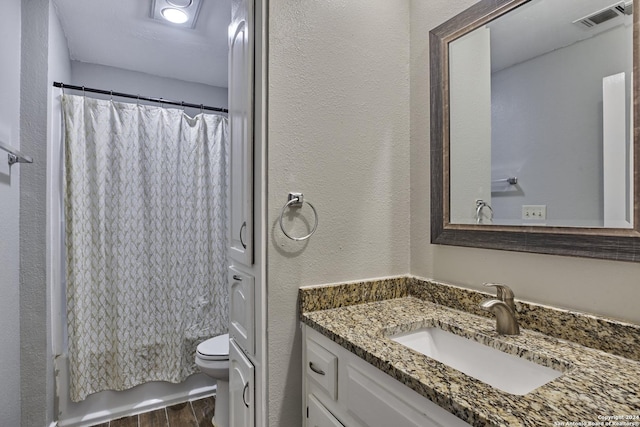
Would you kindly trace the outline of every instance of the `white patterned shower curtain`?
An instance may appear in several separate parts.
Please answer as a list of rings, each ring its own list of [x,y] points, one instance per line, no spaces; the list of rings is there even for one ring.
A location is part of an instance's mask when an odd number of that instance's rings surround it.
[[[150,381],[180,382],[195,371],[194,356],[197,343],[206,338],[228,332],[228,310],[226,228],[228,176],[227,119],[221,115],[200,114],[192,119],[181,110],[101,100],[64,94],[63,99],[65,138],[65,233],[67,255],[67,309],[71,400],[78,401],[93,393],[104,390],[123,390]]]

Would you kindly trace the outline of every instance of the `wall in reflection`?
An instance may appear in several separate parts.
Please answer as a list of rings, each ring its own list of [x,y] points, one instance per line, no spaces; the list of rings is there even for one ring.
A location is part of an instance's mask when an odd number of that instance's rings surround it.
[[[522,205],[547,205],[546,225],[597,227],[603,226],[604,201],[603,172],[603,78],[621,72],[625,73],[627,89],[627,112],[631,90],[631,78],[632,26],[619,26],[611,30],[493,73],[492,78],[492,142],[491,165],[493,180],[509,176],[518,176],[518,186],[495,182],[492,186],[492,204],[495,214],[493,223],[508,224],[521,224]]]

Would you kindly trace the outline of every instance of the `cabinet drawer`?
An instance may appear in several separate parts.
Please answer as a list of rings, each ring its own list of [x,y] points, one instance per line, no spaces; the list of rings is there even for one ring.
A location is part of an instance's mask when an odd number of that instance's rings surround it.
[[[309,378],[319,385],[333,401],[337,399],[337,370],[338,360],[336,356],[312,339],[306,339],[306,352],[307,358],[305,367],[307,378]]]

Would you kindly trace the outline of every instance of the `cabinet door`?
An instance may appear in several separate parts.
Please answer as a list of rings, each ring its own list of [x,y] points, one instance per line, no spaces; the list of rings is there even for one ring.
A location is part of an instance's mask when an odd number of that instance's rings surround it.
[[[307,427],[344,427],[344,425],[333,416],[311,393],[307,400]]]
[[[235,341],[241,349],[245,350],[251,356],[255,355],[255,319],[254,315],[255,311],[255,281],[253,276],[241,272],[232,266],[229,268],[230,298],[230,335]]]
[[[362,361],[355,363],[349,363],[347,367],[346,396],[344,403],[350,416],[354,418],[358,423],[370,427],[457,427],[468,426],[468,424],[444,410],[432,404],[431,409],[424,405],[416,405],[411,403],[408,397],[413,391],[397,393],[397,387],[400,383],[393,383],[391,378],[378,372],[378,379],[361,369],[370,367]]]
[[[229,158],[230,166],[229,242],[229,255],[234,260],[250,267],[253,262],[253,91],[253,0],[232,0],[232,19],[229,28],[229,104],[230,148]]]
[[[229,389],[229,401],[230,408],[229,421],[229,425],[235,427],[254,427],[255,423],[254,384],[254,366],[246,357],[242,352],[234,340],[230,338],[229,359],[230,366]]]

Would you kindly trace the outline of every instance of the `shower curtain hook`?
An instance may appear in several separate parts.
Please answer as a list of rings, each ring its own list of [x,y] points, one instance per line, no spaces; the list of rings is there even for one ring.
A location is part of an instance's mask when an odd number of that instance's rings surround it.
[[[110,101],[113,102],[113,90],[111,90],[110,93]]]
[[[61,81],[60,86],[62,94],[62,95],[66,94],[64,92],[64,85]]]
[[[83,98],[86,97],[85,86],[82,86]]]
[[[181,105],[183,113],[185,110],[184,101],[181,101]]]
[[[204,105],[202,104],[200,104],[200,110],[201,114],[204,114]]]
[[[137,94],[137,104],[139,107],[140,96],[141,95]]]

